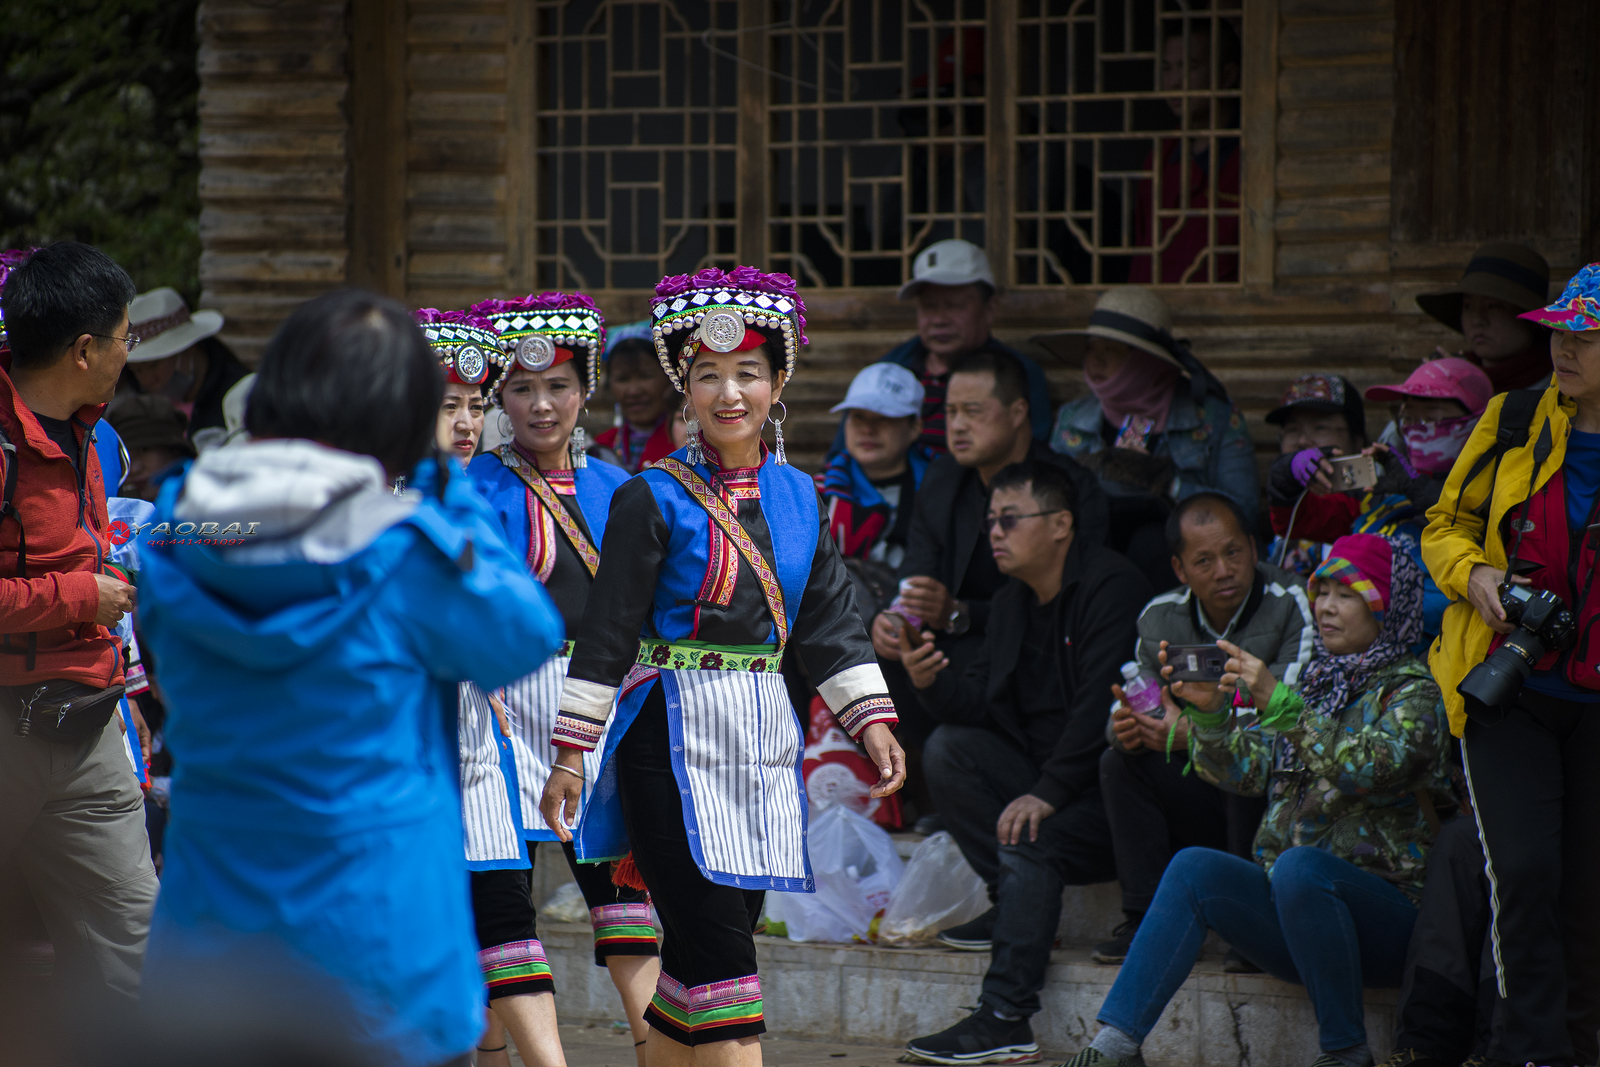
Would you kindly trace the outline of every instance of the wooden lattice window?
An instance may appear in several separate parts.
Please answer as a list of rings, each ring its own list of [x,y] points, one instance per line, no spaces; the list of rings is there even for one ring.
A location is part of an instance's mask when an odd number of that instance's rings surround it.
[[[982,0],[835,0],[831,3],[782,0],[774,6],[778,24],[769,30],[772,62],[767,134],[770,164],[769,257],[809,286],[898,286],[910,273],[911,259],[926,244],[954,236],[985,244],[986,208],[986,132],[985,6]]]
[[[537,268],[540,285],[646,290],[661,276],[741,259],[787,270],[808,287],[890,287],[908,279],[916,252],[941,238],[962,237],[988,248],[1001,285],[1028,287],[1118,283],[1229,284],[1240,281],[1241,0],[727,0],[674,0],[664,3],[538,0]]]
[[[1220,0],[1209,9],[1173,0],[1022,0],[1018,26],[1015,249],[1016,283],[1023,285],[1145,283],[1230,283],[1239,281],[1241,13],[1238,0]]]
[[[665,274],[688,273],[712,261],[732,265],[737,252],[735,157],[738,133],[737,25],[739,4],[734,0],[629,3],[604,1],[539,2],[535,45],[539,72],[537,201],[540,221],[536,254],[540,286],[591,289],[650,289]]]

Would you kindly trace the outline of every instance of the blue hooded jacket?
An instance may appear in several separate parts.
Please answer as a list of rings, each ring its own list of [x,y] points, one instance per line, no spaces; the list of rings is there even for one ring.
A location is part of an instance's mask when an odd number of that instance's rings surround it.
[[[269,1015],[297,1010],[317,989],[315,1006],[361,1050],[408,1067],[442,1062],[467,1052],[482,1031],[482,993],[463,855],[455,710],[456,686],[466,679],[494,688],[534,670],[563,640],[562,622],[458,467],[439,494],[437,467],[426,461],[407,481],[419,491],[394,496],[375,461],[301,440],[251,442],[209,452],[163,487],[152,526],[141,531],[140,627],[169,711],[165,737],[175,756],[163,886],[153,923],[142,994],[147,1007],[181,1010],[186,993],[235,983]],[[251,963],[288,971],[289,981],[263,983]],[[236,547],[187,543],[204,534],[243,543]]]

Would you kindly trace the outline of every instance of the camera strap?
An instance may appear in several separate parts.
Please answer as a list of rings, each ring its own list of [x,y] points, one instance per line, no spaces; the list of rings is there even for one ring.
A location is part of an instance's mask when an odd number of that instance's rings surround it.
[[[1532,499],[1540,470],[1553,449],[1553,441],[1548,418],[1542,426],[1540,435],[1535,446],[1528,490],[1523,505],[1525,510]],[[1506,577],[1503,584],[1509,583],[1514,571],[1527,523],[1517,523],[1517,532],[1505,571]],[[1492,486],[1489,500],[1492,502]]]

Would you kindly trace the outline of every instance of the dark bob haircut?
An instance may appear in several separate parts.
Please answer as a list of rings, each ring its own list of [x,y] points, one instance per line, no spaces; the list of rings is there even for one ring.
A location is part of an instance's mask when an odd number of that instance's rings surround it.
[[[35,251],[29,258],[10,272],[0,296],[8,342],[13,354],[13,366],[22,369],[45,368],[60,359],[69,345],[85,334],[109,336],[119,328],[124,314],[137,292],[134,284],[125,271],[102,250],[76,241],[63,241]]]
[[[403,306],[390,299],[364,290],[346,289],[325,294],[300,305],[273,335],[263,354],[245,414],[245,425],[253,438],[303,438],[377,459],[392,477],[406,473],[436,449],[435,428],[444,390],[437,360],[423,333]]]
[[[1026,460],[1003,467],[990,482],[990,492],[1029,486],[1031,495],[1043,510],[1076,511],[1076,489],[1071,477],[1063,468],[1047,462]]]
[[[1199,525],[1220,521],[1230,515],[1238,530],[1248,541],[1251,537],[1251,527],[1241,507],[1233,498],[1217,491],[1203,491],[1186,498],[1177,505],[1169,515],[1166,523],[1165,534],[1169,550],[1174,557],[1181,557],[1184,549],[1183,526],[1185,519],[1192,516]]]

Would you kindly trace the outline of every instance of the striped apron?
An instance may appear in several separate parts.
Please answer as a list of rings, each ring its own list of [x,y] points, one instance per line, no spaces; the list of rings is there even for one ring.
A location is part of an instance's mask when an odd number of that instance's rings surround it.
[[[642,641],[638,662],[621,691],[618,708],[597,751],[604,753],[604,767],[580,821],[579,856],[600,858],[624,845],[613,752],[654,683],[663,687],[672,747],[671,759],[680,792],[691,854],[708,881],[746,889],[809,892],[815,890],[805,844],[808,810],[802,774],[803,730],[779,670],[782,658],[769,647],[720,648],[694,642]]]
[[[551,738],[573,645],[568,640],[559,652],[533,672],[508,685],[501,691],[512,726],[511,743],[521,798],[521,818],[524,837],[534,841],[558,841],[555,833],[547,828],[539,808],[553,758]],[[601,748],[584,755],[585,800],[601,766]]]
[[[500,733],[498,723],[486,695],[475,683],[458,685],[458,731],[465,858],[471,870],[517,869],[529,867],[518,803],[514,800],[518,784],[513,762],[508,756],[510,744]]]

